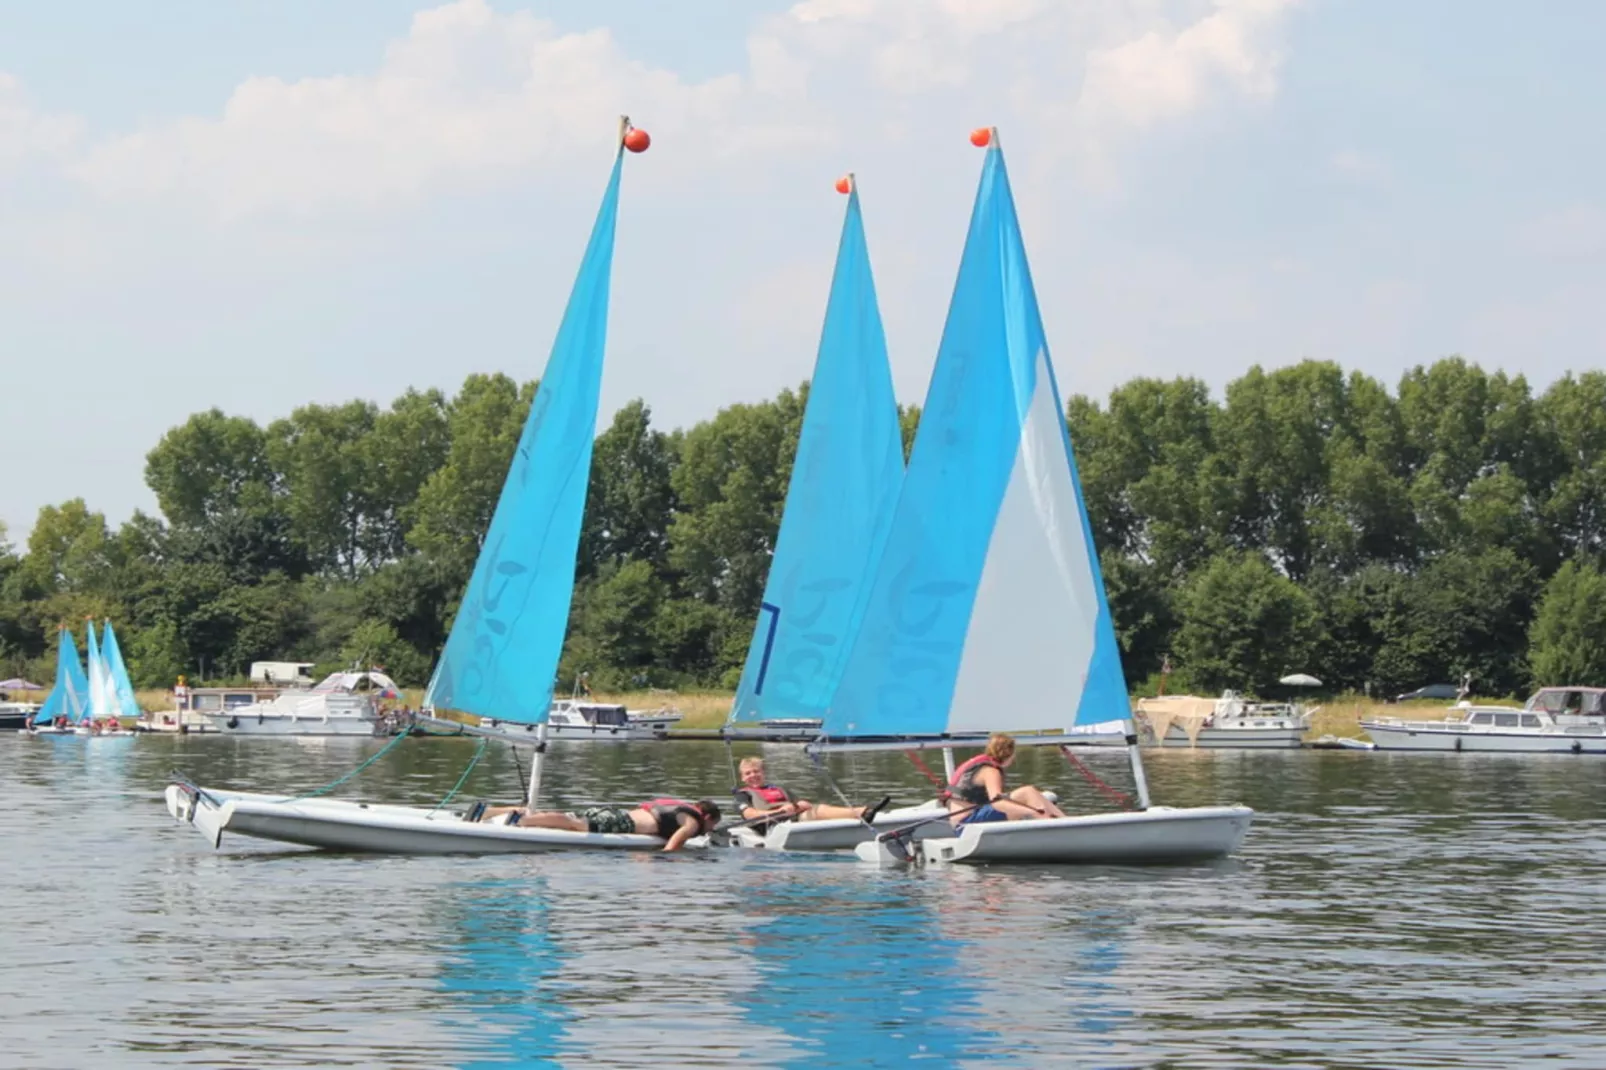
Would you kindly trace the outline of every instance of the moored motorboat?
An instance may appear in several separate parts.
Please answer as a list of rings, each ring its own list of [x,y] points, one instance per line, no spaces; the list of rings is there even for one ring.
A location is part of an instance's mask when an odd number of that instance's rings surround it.
[[[1145,744],[1164,747],[1262,749],[1297,748],[1301,746],[1315,709],[1307,709],[1295,703],[1264,703],[1248,701],[1229,689],[1218,699],[1184,695],[1139,699],[1134,708],[1134,717]]]
[[[1359,723],[1380,749],[1390,750],[1606,754],[1606,689],[1582,687],[1544,687],[1529,698],[1523,708],[1460,703],[1439,720],[1411,720],[1384,716]]]

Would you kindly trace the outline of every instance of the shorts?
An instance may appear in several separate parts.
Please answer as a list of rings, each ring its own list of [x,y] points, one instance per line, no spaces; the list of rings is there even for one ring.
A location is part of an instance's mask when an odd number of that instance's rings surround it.
[[[963,817],[955,828],[961,828],[972,823],[985,823],[1009,820],[1009,816],[989,803],[982,805]]]
[[[632,834],[636,832],[635,822],[628,809],[617,807],[591,807],[580,812],[579,816],[587,823],[588,831],[592,833],[615,834]]]

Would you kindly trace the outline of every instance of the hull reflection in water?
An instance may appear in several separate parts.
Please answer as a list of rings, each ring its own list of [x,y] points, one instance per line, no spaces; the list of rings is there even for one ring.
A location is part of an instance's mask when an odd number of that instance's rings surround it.
[[[497,1066],[555,1066],[563,1048],[566,1024],[570,1016],[557,991],[566,958],[552,930],[552,911],[544,879],[534,877],[459,887],[450,899],[448,932],[456,932],[456,947],[450,947],[440,977],[440,986],[462,1006],[462,1014],[446,1013],[447,1023],[469,1037],[470,1052],[458,1066],[463,1070]]]
[[[795,1067],[885,1066],[932,1059],[935,1065],[955,1065],[958,1059],[993,1060],[1000,1052],[999,1037],[988,1028],[975,989],[980,978],[963,945],[942,937],[935,912],[906,880],[867,880],[849,869],[775,865],[770,872],[755,871],[740,887],[739,908],[753,925],[742,942],[753,958],[753,978],[741,1001],[754,1023],[782,1031],[790,1042],[790,1054],[745,1052],[769,1065]]]

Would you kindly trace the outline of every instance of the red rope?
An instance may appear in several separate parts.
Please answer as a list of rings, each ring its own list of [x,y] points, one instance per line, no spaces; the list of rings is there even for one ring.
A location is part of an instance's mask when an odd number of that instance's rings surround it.
[[[1110,799],[1125,809],[1132,809],[1130,796],[1114,788],[1102,780],[1077,757],[1067,745],[1061,745],[1060,750],[1070,762],[1087,780],[1090,784]]]
[[[928,768],[920,757],[918,751],[908,750],[904,752],[911,761],[933,784],[938,789],[940,798],[945,798],[949,794],[947,784],[939,778]]]

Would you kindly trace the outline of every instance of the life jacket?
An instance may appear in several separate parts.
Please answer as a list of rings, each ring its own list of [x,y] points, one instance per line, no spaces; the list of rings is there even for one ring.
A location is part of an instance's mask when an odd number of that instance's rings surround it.
[[[984,789],[975,783],[974,776],[978,769],[989,766],[1002,771],[1002,766],[985,752],[964,762],[956,768],[951,778],[949,795],[970,804],[978,806],[987,804],[990,800]]]
[[[772,807],[781,805],[791,802],[790,798],[785,789],[771,785],[765,785],[758,787],[745,787],[741,789],[752,794],[755,798]]]
[[[708,819],[693,803],[686,800],[670,798],[657,798],[644,803],[639,807],[652,815],[657,824],[657,835],[662,839],[669,840],[679,828],[679,819],[682,814],[692,816],[698,823],[699,834],[708,831]]]

